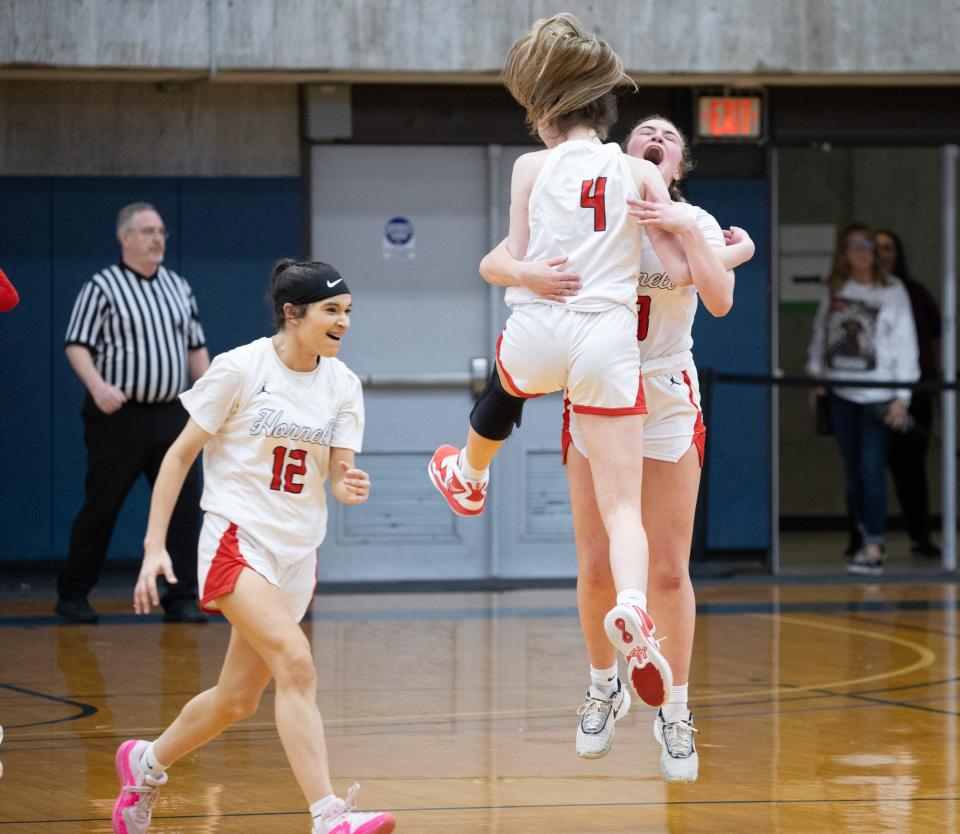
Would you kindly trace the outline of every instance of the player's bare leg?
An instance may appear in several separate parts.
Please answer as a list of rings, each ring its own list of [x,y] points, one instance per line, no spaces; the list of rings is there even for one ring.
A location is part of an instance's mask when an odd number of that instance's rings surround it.
[[[603,624],[606,613],[616,605],[616,594],[609,559],[609,542],[595,498],[589,464],[572,443],[567,452],[567,468],[578,560],[577,596],[579,617],[590,664],[590,681],[584,703],[579,707],[576,737],[576,752],[582,758],[600,758],[612,749],[616,721],[626,716],[630,707],[630,695],[619,679],[617,668],[617,653],[607,637]]]
[[[232,724],[253,715],[258,709],[261,696],[272,676],[269,668],[257,652],[233,629],[218,681],[215,686],[197,695],[187,703],[173,722],[154,743],[154,753],[160,762],[168,766],[215,737]]]
[[[332,793],[323,726],[316,700],[316,673],[311,647],[303,631],[287,609],[281,591],[254,571],[245,569],[239,574],[234,592],[218,599],[221,610],[241,636],[260,656],[276,680],[275,716],[278,733],[292,770],[309,805]]]
[[[610,566],[617,592],[617,605],[606,614],[604,625],[610,643],[628,659],[627,676],[636,695],[651,706],[661,706],[668,697],[672,683],[670,666],[654,639],[655,625],[646,610],[649,551],[641,513],[643,450],[643,416],[639,414],[616,416],[578,413],[578,421],[590,461],[597,505],[610,541]]]
[[[596,501],[589,461],[571,443],[567,453],[567,469],[578,564],[577,593],[578,612],[589,661],[594,668],[609,668],[617,661],[617,653],[607,638],[603,625],[604,616],[616,603],[616,590],[610,565],[608,537]]]
[[[121,790],[113,811],[114,830],[126,834],[137,834],[148,830],[154,805],[158,798],[159,788],[167,782],[166,769],[183,756],[220,734],[228,726],[253,714],[258,708],[261,696],[271,677],[269,667],[234,629],[217,685],[197,695],[186,704],[174,721],[152,745],[143,740],[129,740],[120,746],[115,759]]]
[[[683,685],[688,681],[693,645],[696,610],[695,596],[689,573],[689,560],[700,475],[698,451],[692,446],[676,464],[647,458],[643,493],[644,521],[651,553],[648,589],[650,610],[662,632],[670,636],[662,646],[673,671],[674,685]]]
[[[660,765],[662,775],[669,781],[695,781],[698,775],[698,756],[694,739],[693,717],[688,708],[688,683],[695,628],[696,606],[694,592],[689,573],[689,557],[701,471],[697,449],[692,446],[677,463],[648,459],[643,497],[647,532],[651,550],[649,589],[650,608],[663,633],[670,638],[663,643],[664,653],[670,663],[674,679],[667,703],[662,707],[654,723],[654,736],[662,747]]]
[[[637,414],[617,416],[576,414],[589,459],[597,505],[610,543],[610,566],[617,590],[634,587],[645,593],[647,587],[649,551],[641,514],[643,447],[643,415]]]

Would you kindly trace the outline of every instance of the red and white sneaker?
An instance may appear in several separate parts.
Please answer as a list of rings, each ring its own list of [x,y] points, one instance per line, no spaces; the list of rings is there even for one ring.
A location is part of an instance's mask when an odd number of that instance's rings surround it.
[[[655,626],[648,613],[638,606],[618,604],[606,614],[604,622],[605,631],[611,643],[627,660],[627,679],[638,698],[652,707],[659,707],[667,702],[672,685],[672,672],[668,662],[659,649],[659,640],[654,639]]]
[[[355,807],[359,784],[354,784],[350,789],[345,800],[337,799],[325,807],[321,815],[314,823],[313,834],[391,834],[394,830],[396,823],[395,819],[391,814],[383,812],[356,812]]]
[[[431,459],[428,468],[430,479],[455,513],[462,516],[477,516],[483,512],[488,480],[478,481],[467,480],[460,471],[458,464],[459,450],[450,444],[438,448]]]
[[[168,781],[166,773],[159,777],[154,777],[147,774],[141,763],[141,757],[149,742],[141,740],[128,740],[121,744],[115,756],[115,765],[120,784],[120,793],[113,809],[112,822],[114,834],[146,834],[150,825],[153,807],[159,795],[159,788]]]

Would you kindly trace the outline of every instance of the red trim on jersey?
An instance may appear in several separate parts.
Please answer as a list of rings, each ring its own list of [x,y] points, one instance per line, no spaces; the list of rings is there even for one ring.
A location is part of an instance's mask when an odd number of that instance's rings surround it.
[[[536,398],[544,394],[533,394],[523,392],[515,383],[513,379],[503,363],[500,356],[500,349],[504,334],[502,332],[496,344],[496,358],[497,364],[505,377],[509,386],[515,394],[522,398]],[[507,391],[508,395],[512,392]]]
[[[702,416],[702,412],[695,402],[692,384],[688,373],[685,369],[682,373],[682,377],[688,388],[690,401],[697,411],[697,416],[695,422],[692,441],[691,445],[696,446],[698,453],[701,469],[704,463],[705,451],[706,427]]]
[[[567,458],[569,447],[572,442],[572,436],[570,430],[570,408],[571,404],[568,398],[565,397],[563,403],[563,410],[561,436],[561,447],[562,457],[561,461],[564,466],[567,464]]]
[[[213,613],[220,613],[219,609],[207,607],[210,602],[233,592],[238,577],[243,569],[250,567],[240,552],[236,524],[231,523],[221,538],[205,580],[200,606],[203,610]]]
[[[638,377],[638,389],[636,399],[634,405],[630,407],[610,408],[591,406],[585,406],[574,404],[572,406],[573,411],[578,414],[593,414],[607,416],[620,416],[636,414],[647,414],[647,409],[643,385],[642,372]]]

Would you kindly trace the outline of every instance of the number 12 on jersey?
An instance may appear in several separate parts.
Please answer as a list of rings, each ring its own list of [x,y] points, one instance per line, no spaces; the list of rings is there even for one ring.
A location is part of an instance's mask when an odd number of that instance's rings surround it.
[[[605,191],[606,177],[598,177],[594,179],[582,180],[580,206],[584,208],[592,208],[594,212],[594,231],[601,232],[606,230],[605,203]]]
[[[302,492],[304,485],[303,481],[295,481],[294,477],[306,474],[306,451],[302,449],[289,449],[283,446],[278,446],[273,449],[273,465],[272,480],[270,486],[270,490],[281,491],[297,494]],[[284,467],[286,459],[290,460]]]

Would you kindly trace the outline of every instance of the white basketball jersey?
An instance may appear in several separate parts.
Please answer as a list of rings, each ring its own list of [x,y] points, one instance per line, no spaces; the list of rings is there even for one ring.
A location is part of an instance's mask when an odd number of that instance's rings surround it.
[[[638,336],[642,371],[647,374],[692,362],[692,329],[698,301],[694,285],[679,287],[671,281],[661,261],[646,236],[643,241],[637,292]],[[713,247],[721,247],[725,245],[721,228],[712,215],[700,208],[686,203],[679,203],[683,210],[693,214],[708,244]]]
[[[293,562],[312,554],[324,539],[327,517],[324,483],[328,475],[331,446],[361,451],[364,417],[361,386],[358,378],[339,359],[322,357],[316,370],[296,373],[281,362],[270,338],[262,338],[217,356],[208,370],[180,399],[191,417],[204,430],[214,435],[203,452],[204,484],[201,507],[231,521],[279,560]]]
[[[550,150],[534,184],[529,200],[529,222],[530,236],[525,261],[541,261],[564,256],[569,258],[561,269],[581,275],[582,285],[578,294],[566,300],[565,308],[582,311],[599,311],[617,304],[634,305],[636,298],[636,282],[642,242],[646,236],[627,213],[627,198],[640,199],[632,173],[620,147],[614,143],[601,144],[586,140],[571,140]],[[505,297],[508,307],[530,302],[553,303],[522,287],[508,287]]]

